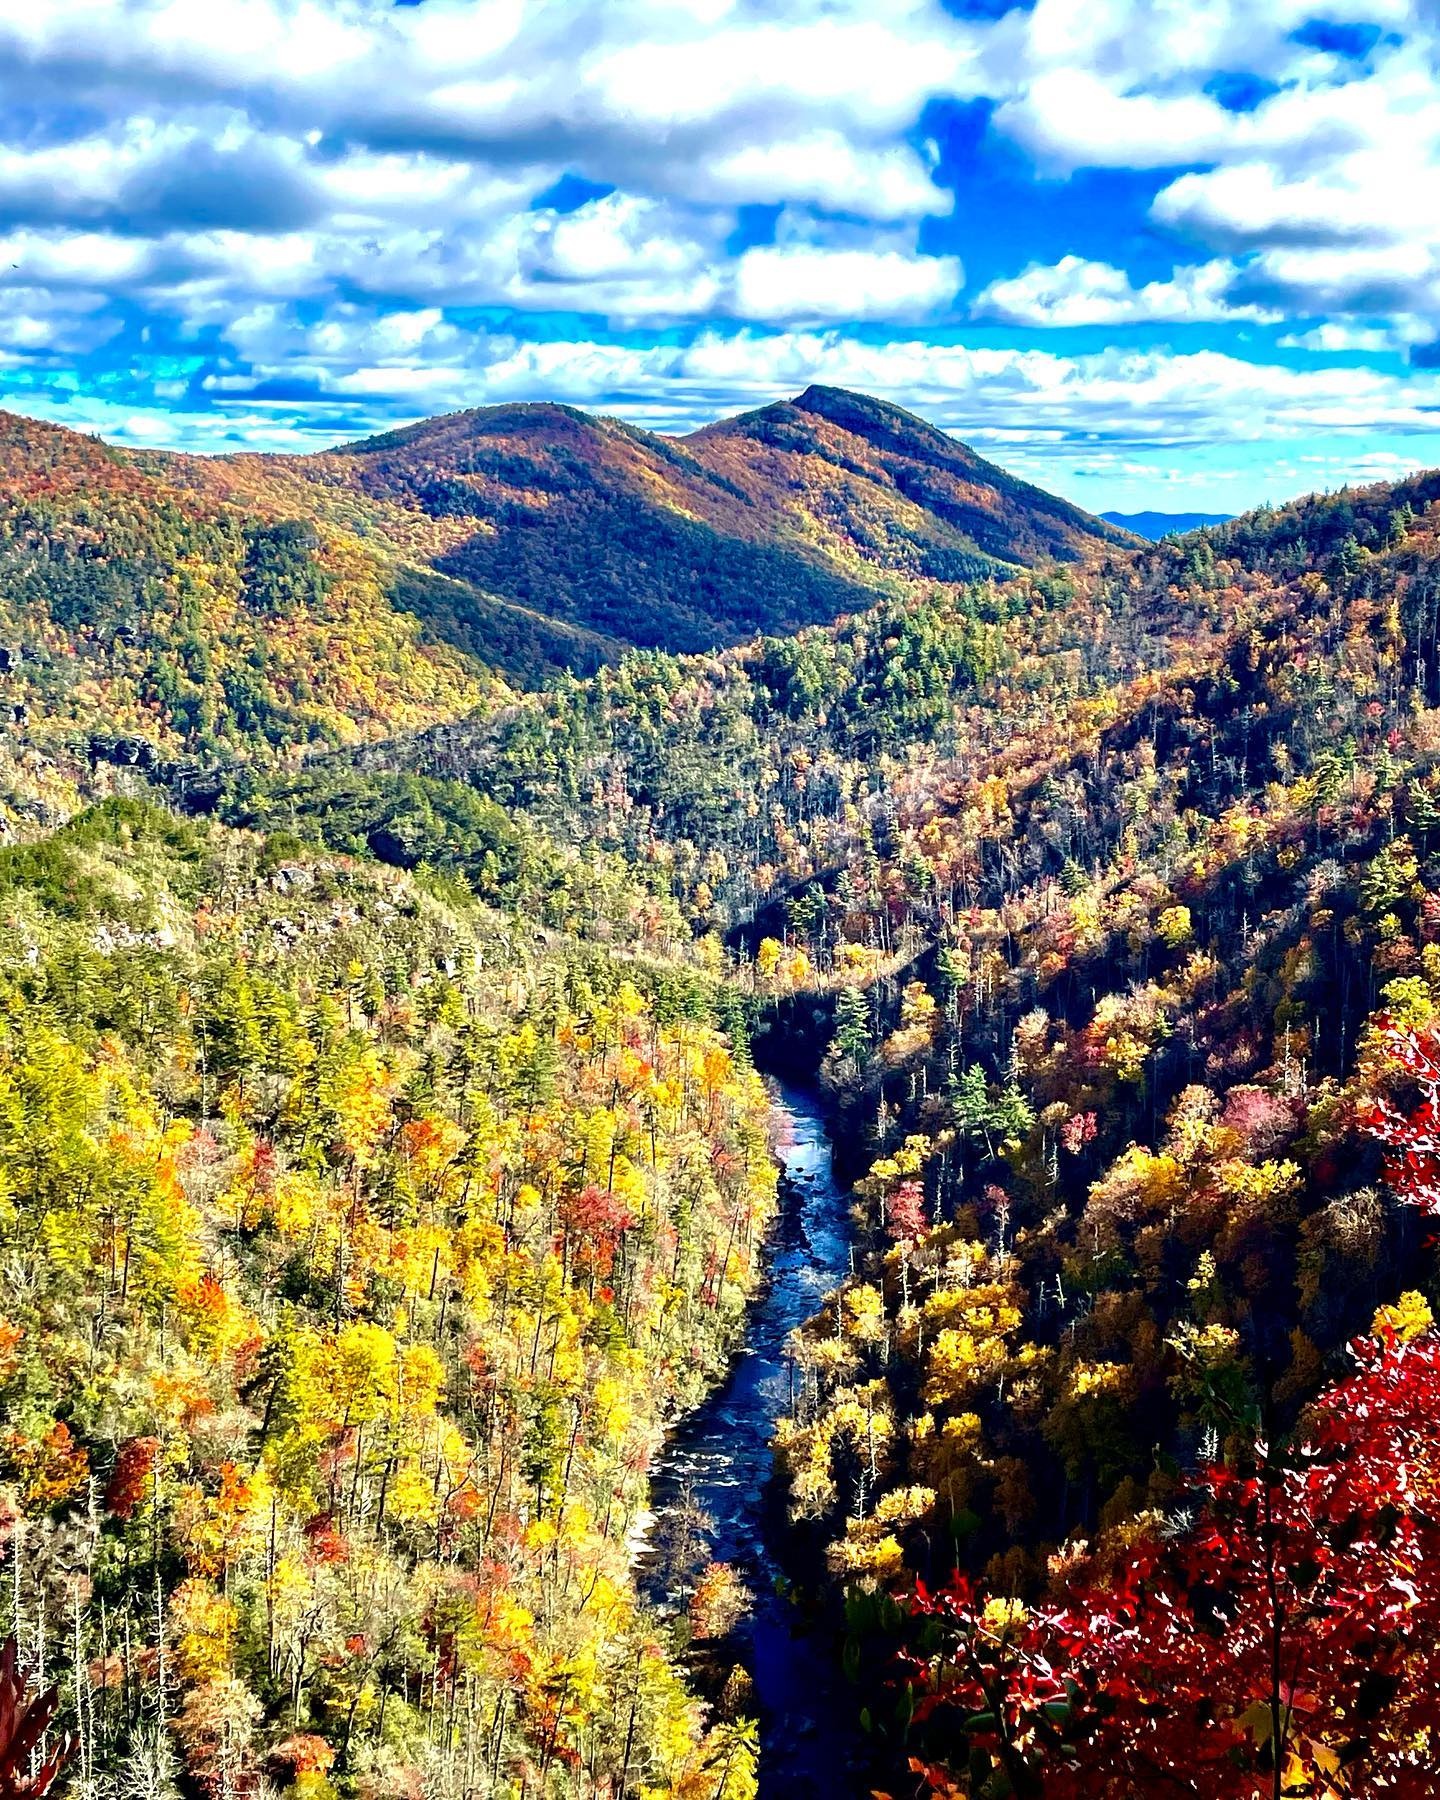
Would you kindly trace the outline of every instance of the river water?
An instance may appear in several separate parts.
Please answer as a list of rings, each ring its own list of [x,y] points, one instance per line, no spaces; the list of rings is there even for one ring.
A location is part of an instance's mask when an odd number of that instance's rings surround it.
[[[658,1548],[697,1507],[706,1520],[691,1565],[713,1559],[733,1564],[754,1595],[753,1611],[737,1633],[740,1655],[754,1682],[762,1749],[760,1783],[761,1800],[842,1800],[865,1791],[858,1699],[841,1672],[833,1630],[814,1625],[785,1595],[783,1504],[772,1478],[771,1438],[792,1391],[786,1340],[848,1273],[852,1235],[849,1204],[834,1178],[830,1145],[817,1102],[803,1090],[781,1083],[777,1107],[781,1128],[777,1150],[783,1165],[781,1209],[769,1243],[767,1282],[752,1306],[745,1341],[727,1378],[673,1433],[654,1474],[650,1498],[654,1516],[636,1571],[642,1590],[662,1608],[673,1601],[674,1561]]]

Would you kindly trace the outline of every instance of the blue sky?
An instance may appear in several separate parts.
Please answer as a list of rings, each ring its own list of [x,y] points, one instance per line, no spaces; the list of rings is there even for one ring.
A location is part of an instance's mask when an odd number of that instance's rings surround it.
[[[505,400],[555,398],[677,432],[822,380],[881,394],[932,418],[1015,471],[1093,507],[1225,510],[1440,461],[1440,4],[1426,0],[478,0],[0,0],[0,403],[129,443],[199,450],[312,449],[425,414]]]

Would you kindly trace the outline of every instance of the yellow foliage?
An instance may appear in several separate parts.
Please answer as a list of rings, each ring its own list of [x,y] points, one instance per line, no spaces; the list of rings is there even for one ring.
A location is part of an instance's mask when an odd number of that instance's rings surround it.
[[[181,1677],[197,1685],[216,1678],[230,1668],[239,1614],[235,1604],[204,1579],[192,1578],[180,1583],[169,1600],[169,1625]]]
[[[1435,1322],[1432,1310],[1422,1294],[1414,1290],[1403,1293],[1394,1305],[1383,1306],[1376,1311],[1371,1330],[1377,1335],[1392,1336],[1402,1342],[1409,1342],[1431,1330]]]

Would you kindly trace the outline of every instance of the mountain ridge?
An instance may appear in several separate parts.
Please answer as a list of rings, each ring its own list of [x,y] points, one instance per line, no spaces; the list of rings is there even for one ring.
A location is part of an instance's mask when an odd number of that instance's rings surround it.
[[[1167,535],[1180,534],[1209,526],[1225,524],[1238,515],[1204,512],[1170,512],[1151,510],[1143,510],[1133,513],[1107,511],[1099,515],[1104,520],[1138,536],[1155,541]]]
[[[694,651],[737,640],[754,631],[786,631],[839,616],[900,583],[1002,578],[1047,560],[1070,561],[1131,542],[1125,533],[1002,470],[921,418],[873,397],[813,385],[798,395],[674,438],[554,402],[511,403],[454,412],[285,464],[298,479],[326,479],[447,524],[453,538],[433,566],[512,600],[648,647]]]
[[[831,622],[890,599],[1123,552],[1132,540],[1066,502],[1020,482],[923,420],[874,398],[812,385],[794,398],[672,438],[551,401],[467,409],[305,456],[243,452],[216,457],[122,447],[16,414],[0,415],[0,573],[0,640],[16,653],[4,696],[16,754],[46,757],[45,788],[61,754],[69,792],[119,744],[160,760],[222,761],[251,750],[275,755],[386,737],[458,716],[567,670],[583,676],[637,648],[694,653]]]

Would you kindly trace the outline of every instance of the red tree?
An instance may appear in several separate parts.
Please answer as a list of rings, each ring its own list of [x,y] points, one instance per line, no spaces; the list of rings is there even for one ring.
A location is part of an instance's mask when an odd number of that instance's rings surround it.
[[[887,1215],[887,1230],[892,1239],[901,1242],[917,1237],[926,1230],[927,1221],[922,1184],[913,1178],[901,1182],[889,1200]]]
[[[1386,1177],[1397,1197],[1431,1215],[1440,1214],[1440,1045],[1432,1032],[1421,1035],[1381,1021],[1390,1055],[1418,1085],[1422,1097],[1418,1106],[1407,1115],[1382,1099],[1367,1117],[1366,1125],[1387,1146]]]
[[[53,1687],[37,1697],[31,1695],[26,1676],[18,1666],[16,1644],[13,1636],[0,1647],[0,1800],[38,1800],[49,1792],[71,1752],[67,1737],[47,1756],[40,1747],[56,1709],[58,1691]]]

